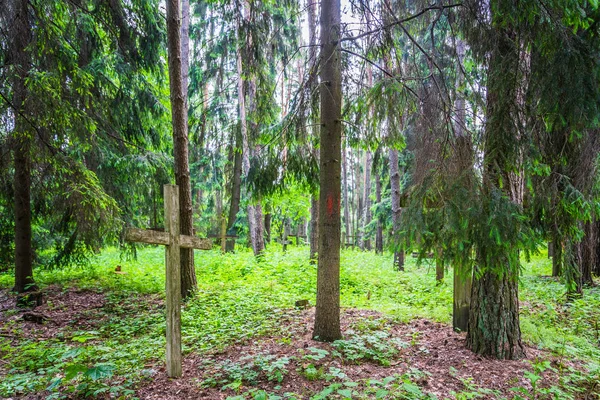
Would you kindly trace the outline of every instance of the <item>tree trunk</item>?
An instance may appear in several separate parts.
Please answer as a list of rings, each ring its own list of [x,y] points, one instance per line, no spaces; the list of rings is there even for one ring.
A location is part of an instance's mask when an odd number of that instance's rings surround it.
[[[363,236],[362,227],[363,198],[362,178],[361,167],[361,152],[358,148],[356,152],[355,175],[355,181],[354,179],[355,187],[356,208],[355,229],[355,244],[363,251],[363,244],[362,240]]]
[[[241,135],[236,133],[236,144],[234,150],[234,162],[232,174],[233,174],[231,184],[231,196],[228,219],[227,226],[227,230],[228,234],[238,234],[234,230],[234,226],[240,206],[241,194],[242,157],[241,148],[242,147],[241,140]],[[235,239],[227,240],[226,249],[227,252],[233,252],[235,249]]]
[[[383,225],[380,216],[377,216],[377,222],[376,241],[375,243],[376,253],[383,254]],[[381,175],[381,168],[376,166],[375,170],[376,196],[376,200],[377,204],[381,203],[382,188]],[[381,151],[378,147],[377,152],[379,156],[376,156],[376,160],[380,160]]]
[[[464,93],[460,91],[464,84],[464,76],[462,72],[462,63],[465,53],[465,44],[461,39],[457,39],[456,47],[457,57],[457,71],[458,76],[457,85],[457,96],[455,101],[456,117],[455,131],[456,137],[456,153],[454,157],[454,162],[456,166],[456,170],[455,174],[461,187],[465,187],[468,192],[472,192],[474,180],[473,173],[473,151],[472,142],[466,128],[466,103]],[[456,264],[453,269],[453,329],[459,331],[467,331],[468,327],[469,313],[472,284],[472,270],[468,262],[464,265]],[[470,259],[471,248],[467,248],[467,253],[462,258],[466,260]],[[468,207],[465,203],[463,206]]]
[[[310,236],[310,259],[312,263],[315,259],[317,254],[318,246],[318,226],[319,204],[318,197],[313,195],[311,198],[311,213]]]
[[[346,151],[345,146],[342,152],[343,185],[344,195],[344,214],[345,234],[345,243],[350,239],[351,232],[350,231],[350,216],[349,207],[348,184],[348,173]],[[341,244],[346,247],[346,243]]]
[[[221,229],[222,225],[222,221],[225,220],[223,209],[223,203],[222,194],[221,190],[215,190],[215,220],[211,222],[211,225],[218,227],[218,234],[220,234]],[[224,224],[226,230],[226,221]]]
[[[311,199],[310,243],[310,257],[311,263],[316,262],[316,257],[318,252],[319,220],[319,198],[318,194],[312,194]],[[308,16],[309,46],[309,65],[316,65],[317,61],[316,34],[317,29],[316,8],[316,2],[312,0],[306,0],[306,5]],[[311,101],[311,129],[315,138],[318,133],[316,128],[317,124],[318,104],[316,67],[311,69],[310,85]],[[313,151],[317,159],[319,158],[319,151],[313,143]]]
[[[33,142],[32,134],[25,119],[29,109],[28,91],[26,85],[30,61],[27,49],[31,40],[31,26],[28,15],[28,2],[24,0],[13,0],[13,14],[12,41],[10,50],[14,67],[13,94],[14,118],[13,138],[14,148],[14,202],[15,224],[15,285],[13,290],[19,293],[36,290],[33,278],[33,259],[31,218],[31,149]]]
[[[553,248],[552,255],[552,276],[557,277],[561,276],[562,272],[563,247],[560,238],[555,230],[552,234],[552,250]]]
[[[264,221],[261,203],[257,203],[254,207],[255,219],[254,225],[255,231],[254,237],[255,241],[253,244],[253,248],[255,256],[261,255],[264,251],[265,247],[264,246],[264,228],[263,223]]]
[[[283,223],[283,228],[282,247],[282,251],[285,252],[287,251],[287,247],[289,243],[290,227],[290,223],[289,218],[285,217]]]
[[[372,155],[369,149],[367,150],[365,155],[364,178],[364,198],[363,203],[364,207],[362,229],[362,240],[361,247],[369,252],[371,249],[371,243],[370,236],[367,232],[367,227],[371,222],[372,217],[371,210],[371,202],[370,198],[371,190],[372,156]],[[366,67],[367,83],[367,87],[370,89],[373,85],[373,73],[371,64],[367,63]],[[366,23],[366,27],[369,32],[371,29],[371,16],[370,12],[366,12],[365,15]],[[373,119],[373,108],[371,107],[368,112],[369,119]],[[364,45],[369,49],[370,42],[369,44],[370,38],[366,38]]]
[[[270,243],[271,239],[271,214],[270,212],[266,212],[264,216],[264,224],[265,228],[266,242],[269,243]]]
[[[242,167],[244,176],[248,176],[250,168],[251,146],[251,133],[256,133],[256,123],[249,121],[247,117],[246,108],[246,103],[244,87],[244,75],[242,59],[242,52],[239,46],[237,52],[238,93],[243,150],[242,153]],[[255,205],[249,204],[247,208],[248,221],[250,241],[255,255],[261,254],[264,249],[264,243],[262,223],[262,209],[259,202]],[[251,117],[256,109],[255,95],[256,87],[253,77],[248,83],[248,107]],[[249,0],[244,0],[243,15],[246,24],[251,24],[250,5]],[[247,50],[246,54],[250,54],[252,44],[251,39],[248,35],[246,41]],[[238,33],[241,33],[241,23],[238,19]]]
[[[221,252],[224,253],[226,252],[226,245],[227,241],[226,234],[227,229],[226,226],[226,221],[223,215],[222,214],[220,221],[220,228],[221,228],[220,232],[220,236],[221,240],[220,239],[221,248]]]
[[[595,262],[593,266],[592,271],[596,276],[600,276],[600,243],[596,242],[595,246],[596,256]],[[599,222],[598,220],[594,222],[596,232],[600,237],[600,220]]]
[[[174,147],[175,173],[176,183],[179,187],[180,207],[180,233],[187,235],[193,235],[193,214],[189,166],[186,98],[182,73],[181,21],[180,16],[180,0],[167,0],[167,28],[169,73]],[[193,249],[181,249],[181,292],[183,298],[188,297],[197,287],[196,278],[193,261]]]
[[[443,250],[440,246],[436,251],[437,253],[435,258],[436,262],[436,284],[442,284],[444,279],[444,265],[442,257],[443,257],[443,253],[442,255]]]
[[[399,271],[404,271],[404,252],[402,244],[397,237],[400,231],[401,203],[400,180],[398,150],[390,149],[389,152],[389,162],[390,172],[391,192],[392,216],[393,229],[392,234],[394,238],[393,242],[395,242],[394,257],[394,268]]]
[[[341,158],[341,136],[342,132],[341,117],[342,94],[341,81],[341,57],[339,43],[341,24],[340,0],[321,0],[321,47],[320,94],[321,98],[320,117],[320,141],[321,145],[320,170],[319,221],[319,240],[316,308],[313,338],[322,341],[333,341],[341,338],[340,317],[340,240],[341,226],[340,221]]]
[[[498,359],[518,359],[526,355],[522,344],[519,318],[518,285],[519,258],[518,249],[507,249],[503,245],[488,244],[476,248],[477,258],[473,281],[467,341],[467,347],[479,354]],[[484,148],[482,198],[486,211],[491,219],[497,211],[486,205],[499,195],[516,205],[520,199],[514,198],[515,192],[511,190],[511,164],[517,157],[513,145],[518,137],[513,121],[515,117],[514,108],[517,101],[517,85],[513,82],[518,82],[519,60],[518,41],[510,27],[494,23],[496,16],[494,10],[499,9],[497,2],[502,0],[493,0],[490,5],[492,25],[496,31],[496,40],[490,56],[487,78],[486,123],[484,134],[485,144]]]
[[[593,285],[592,270],[596,262],[596,247],[598,240],[597,233],[595,230],[595,223],[592,221],[584,224],[584,236],[580,244],[581,250],[581,263],[580,267],[581,275],[581,281],[583,285]]]
[[[467,347],[478,354],[498,359],[518,359],[523,357],[525,353],[521,340],[521,335],[519,321],[518,291],[518,277],[508,273],[501,276],[487,269],[480,278],[474,280],[471,298],[471,308],[467,338]],[[486,258],[481,256],[480,261]]]
[[[244,176],[247,176],[250,168],[250,149],[248,131],[248,125],[246,112],[244,82],[244,74],[242,60],[242,49],[240,44],[237,49],[237,60],[238,98],[240,122],[240,127],[242,139],[242,172]],[[256,255],[256,248],[254,247],[256,242],[256,230],[255,223],[256,221],[254,205],[248,205],[247,210],[249,234],[249,240]],[[244,12],[249,14],[248,6],[247,2],[244,2]],[[241,28],[242,24],[238,20],[238,34],[241,35]]]
[[[366,231],[368,226],[371,222],[372,217],[371,214],[371,204],[370,200],[371,184],[371,169],[372,159],[371,152],[367,150],[365,158],[364,196],[363,205],[364,203],[363,224],[362,228],[363,232],[363,243],[362,245],[363,249],[370,251],[371,249],[371,242],[368,236]]]

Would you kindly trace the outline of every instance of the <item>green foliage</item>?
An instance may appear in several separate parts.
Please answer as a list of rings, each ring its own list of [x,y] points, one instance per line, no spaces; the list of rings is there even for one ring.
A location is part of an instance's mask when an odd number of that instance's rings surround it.
[[[277,358],[276,356],[268,354],[260,354],[251,356],[245,356],[239,359],[239,363],[226,360],[216,366],[212,372],[211,377],[204,380],[201,385],[207,387],[222,386],[222,390],[229,389],[236,391],[244,385],[257,385],[260,379],[264,379],[278,383],[282,382],[287,372],[286,366],[290,362],[290,358],[286,357]]]
[[[397,354],[398,350],[393,340],[388,333],[381,331],[377,331],[366,334],[356,334],[351,331],[346,333],[348,337],[345,339],[333,342],[333,347],[340,351],[344,359],[357,364],[361,361],[373,361],[385,366],[389,366],[391,358]]]
[[[55,251],[37,259],[39,263],[52,266],[65,266],[73,262],[80,263],[107,243],[115,243],[123,221],[136,220],[131,209],[149,210],[148,178],[163,180],[169,167],[160,166],[154,171],[145,164],[132,162],[131,158],[145,158],[151,150],[161,151],[168,126],[166,111],[166,86],[164,78],[164,50],[160,49],[164,38],[164,23],[156,1],[132,1],[125,3],[100,3],[88,0],[75,3],[67,1],[32,1],[27,3],[27,13],[32,28],[31,45],[26,49],[29,67],[25,87],[28,106],[23,116],[18,116],[32,137],[33,147],[29,156],[32,167],[33,247],[40,253],[50,249]],[[13,96],[12,89],[13,62],[0,73],[3,118],[10,122],[0,127],[0,144],[3,153],[12,149],[8,145],[14,123],[12,115],[4,108]],[[12,220],[12,189],[0,192],[0,219]],[[0,170],[1,182],[7,185],[14,177],[11,158]],[[3,7],[0,17],[5,21],[11,19],[11,7]],[[3,52],[12,43],[9,38],[1,42]],[[2,235],[10,226],[0,226]],[[11,248],[12,236],[9,241],[7,250]]]

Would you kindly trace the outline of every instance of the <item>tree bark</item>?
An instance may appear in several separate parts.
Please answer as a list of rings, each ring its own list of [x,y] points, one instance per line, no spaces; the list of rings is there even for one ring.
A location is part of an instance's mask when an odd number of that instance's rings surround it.
[[[270,243],[271,239],[271,214],[272,213],[268,212],[264,214],[264,222],[266,241],[268,243]]]
[[[490,271],[485,271],[480,278],[474,280],[471,298],[471,309],[467,337],[467,347],[478,354],[498,359],[518,359],[524,356],[524,349],[522,344],[519,320],[518,291],[518,278],[509,273],[500,276]]]
[[[24,117],[29,111],[28,91],[26,84],[30,62],[30,58],[27,49],[31,41],[31,26],[28,14],[28,2],[24,0],[14,0],[13,5],[14,14],[12,32],[11,55],[14,65],[13,95],[14,117],[15,124],[13,133],[14,153],[14,201],[15,223],[15,285],[13,290],[19,293],[36,290],[33,278],[33,258],[31,222],[32,218],[31,207],[31,153],[33,141],[32,134]]]
[[[259,201],[254,207],[255,219],[255,224],[254,222],[255,230],[255,236],[254,234],[255,242],[253,245],[254,254],[257,256],[262,254],[265,248],[264,241],[264,223],[262,207]]]
[[[389,165],[390,171],[391,193],[392,215],[392,219],[393,229],[392,233],[396,247],[394,251],[394,268],[399,271],[404,271],[404,250],[401,243],[397,238],[397,236],[400,230],[401,206],[401,200],[399,164],[399,159],[398,150],[390,149],[389,152]]]
[[[592,271],[596,276],[600,276],[600,243],[596,242],[595,246],[596,256],[596,261],[593,266]],[[600,221],[596,220],[594,223],[597,234],[600,235]]]
[[[596,257],[596,246],[598,246],[598,234],[595,227],[595,221],[585,223],[583,227],[584,235],[579,245],[581,258],[579,266],[581,279],[580,280],[582,285],[592,285],[594,284],[592,276],[592,272],[597,262]]]
[[[287,251],[287,247],[289,243],[290,227],[290,221],[288,217],[285,217],[283,223],[283,228],[282,247],[282,251],[285,252]]]
[[[316,35],[317,30],[316,7],[316,2],[312,0],[306,0],[306,5],[308,16],[309,46],[309,65],[311,65],[310,89],[311,99],[311,128],[315,137],[319,131],[316,130],[317,122],[318,107],[317,84],[317,51],[316,44],[317,40]],[[319,223],[319,198],[318,194],[311,194],[311,210],[310,233],[310,257],[311,263],[317,262],[316,258],[318,251]],[[320,153],[313,141],[313,153],[318,160]],[[316,67],[312,68],[313,64]]]
[[[240,38],[240,44],[237,49],[237,59],[238,99],[240,122],[240,127],[242,142],[242,174],[247,176],[250,168],[250,150],[248,132],[248,127],[246,111],[246,105],[244,85],[244,76],[243,72],[241,40]],[[256,221],[254,209],[253,205],[248,205],[247,209],[249,233],[250,242],[253,247],[256,241],[255,238],[256,231],[254,226]],[[238,34],[241,34],[241,22],[238,21]],[[247,10],[248,5],[245,1],[244,5]]]
[[[473,173],[473,149],[471,139],[466,129],[466,103],[464,93],[460,92],[460,88],[464,85],[464,76],[462,72],[462,63],[465,53],[465,44],[461,39],[457,39],[456,47],[457,57],[457,94],[455,102],[456,116],[455,132],[456,138],[456,151],[454,157],[454,162],[456,167],[455,174],[459,184],[467,189],[467,191],[472,192],[474,180]],[[469,313],[472,283],[472,269],[468,263],[464,265],[456,264],[453,269],[453,329],[459,331],[467,331],[468,327]],[[462,259],[469,259],[471,254],[466,254]],[[470,253],[470,247],[467,251]]]
[[[318,197],[313,195],[311,198],[311,213],[310,236],[310,258],[311,262],[316,261],[315,259],[318,252],[318,229],[319,225],[318,221],[319,209],[319,202]]]
[[[350,230],[350,218],[348,188],[348,174],[346,150],[345,145],[342,151],[343,189],[344,193],[344,213],[345,235],[345,242],[347,242],[350,238],[351,233]],[[346,247],[346,243],[341,244]]]
[[[250,122],[247,117],[246,106],[246,94],[244,88],[244,75],[242,59],[242,51],[241,46],[238,46],[237,53],[238,93],[240,116],[240,121],[242,137],[242,170],[244,175],[247,176],[250,170],[251,142],[249,131],[253,132],[256,128],[256,124]],[[255,205],[249,204],[247,208],[248,222],[250,240],[255,256],[261,254],[264,249],[264,242],[262,224],[262,209],[259,202]],[[255,97],[255,83],[252,78],[248,83],[248,107],[251,116],[256,106]],[[245,0],[243,8],[243,17],[247,25],[251,23],[250,6],[249,0]],[[250,38],[246,37],[247,54],[250,54],[252,43]],[[241,22],[238,18],[238,33],[241,33]]]
[[[380,215],[377,218],[377,226],[375,246],[376,252],[380,254],[383,253],[383,226]],[[376,196],[377,205],[381,203],[382,188],[381,175],[381,168],[376,166],[375,169]],[[376,160],[380,160],[381,153],[381,149],[378,147],[376,154]]]
[[[235,233],[233,228],[240,208],[241,192],[242,159],[242,154],[241,149],[242,145],[241,140],[241,135],[236,133],[236,143],[234,149],[234,157],[231,186],[231,195],[227,227],[228,234]],[[226,247],[226,252],[233,252],[235,249],[235,239],[227,240]]]
[[[436,251],[436,255],[435,260],[436,258],[436,284],[442,284],[444,279],[444,265],[442,257],[443,257],[443,253],[442,255],[443,250],[440,246]]]
[[[518,249],[508,250],[504,247],[487,244],[476,248],[477,262],[474,273],[467,339],[467,347],[479,354],[498,359],[521,359],[525,354],[521,339],[518,294],[518,269],[519,258]],[[493,216],[497,211],[486,205],[499,195],[515,204],[519,204],[514,191],[511,190],[511,164],[517,158],[512,145],[518,136],[513,120],[516,116],[514,109],[517,99],[517,88],[519,64],[518,40],[508,26],[495,23],[497,17],[494,10],[501,9],[497,3],[505,0],[493,0],[490,5],[492,24],[495,30],[496,38],[490,57],[487,76],[486,123],[484,134],[485,144],[484,149],[482,199],[485,211]]]
[[[189,165],[186,98],[182,70],[183,66],[182,59],[180,5],[179,0],[167,0],[167,24],[168,56],[170,87],[170,93],[174,147],[175,173],[176,183],[179,187],[180,215],[180,233],[187,235],[193,235],[193,214]],[[193,250],[181,249],[181,291],[183,299],[187,297],[197,288],[196,278],[193,261]]]
[[[371,222],[372,217],[371,214],[371,203],[370,199],[371,185],[371,174],[372,156],[370,151],[366,151],[365,159],[364,196],[363,205],[364,203],[363,224],[362,228],[363,232],[363,243],[362,245],[363,249],[370,251],[371,249],[371,241],[368,236],[366,231],[368,226]]]
[[[371,151],[367,149],[365,156],[364,177],[364,198],[363,203],[364,207],[362,229],[362,240],[361,247],[366,250],[371,251],[371,242],[370,235],[367,234],[366,228],[371,222],[372,217],[370,196],[371,192],[372,157]],[[367,63],[366,67],[367,87],[370,89],[373,85],[373,73],[371,64]],[[371,15],[368,11],[365,13],[366,27],[369,32],[372,29],[371,24]],[[368,112],[369,119],[373,119],[373,108],[371,107]],[[369,44],[370,38],[366,38],[365,43],[364,42],[365,48],[369,48],[370,42]]]
[[[355,243],[359,248],[359,249],[363,250],[363,244],[362,240],[363,236],[362,228],[363,214],[363,189],[362,185],[361,160],[361,152],[358,148],[356,152],[355,174],[355,178],[354,182],[355,186],[356,211],[355,226]]]
[[[341,57],[339,43],[341,24],[340,0],[321,0],[321,47],[320,94],[321,98],[320,115],[320,139],[321,147],[320,170],[319,223],[319,241],[316,308],[313,338],[322,341],[333,341],[341,338],[340,317],[340,248],[341,222],[340,218],[341,176],[341,137],[342,133],[341,116],[342,95],[341,78]]]
[[[553,231],[552,240],[552,247],[553,251],[552,258],[552,276],[557,277],[561,276],[562,272],[562,268],[563,248],[562,243],[557,233]]]

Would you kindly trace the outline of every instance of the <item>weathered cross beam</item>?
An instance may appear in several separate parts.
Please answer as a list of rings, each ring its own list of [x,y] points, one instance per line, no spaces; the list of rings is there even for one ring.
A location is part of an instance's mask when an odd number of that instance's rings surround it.
[[[179,191],[177,185],[164,185],[165,232],[131,228],[127,229],[125,239],[130,242],[139,242],[149,244],[166,245],[166,355],[167,373],[169,377],[180,377],[182,373],[181,338],[181,281],[180,258],[180,248],[186,248],[208,250],[212,248],[211,240],[194,237],[180,234],[179,205]]]

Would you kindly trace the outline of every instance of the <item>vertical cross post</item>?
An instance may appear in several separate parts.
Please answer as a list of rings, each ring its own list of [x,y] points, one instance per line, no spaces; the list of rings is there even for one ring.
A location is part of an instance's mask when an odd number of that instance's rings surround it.
[[[186,248],[208,250],[212,249],[212,241],[208,239],[202,239],[194,236],[180,235],[179,204],[179,191],[177,185],[164,185],[165,232],[132,228],[127,228],[125,237],[126,241],[166,246],[165,258],[166,270],[166,360],[168,376],[174,378],[182,376],[181,325],[181,281],[180,258],[180,248]]]
[[[166,355],[167,373],[169,377],[179,377],[182,375],[181,322],[181,281],[180,258],[180,230],[179,207],[179,191],[178,186],[166,184],[164,188],[165,226],[165,231],[169,237],[169,243],[166,247],[166,344]]]

